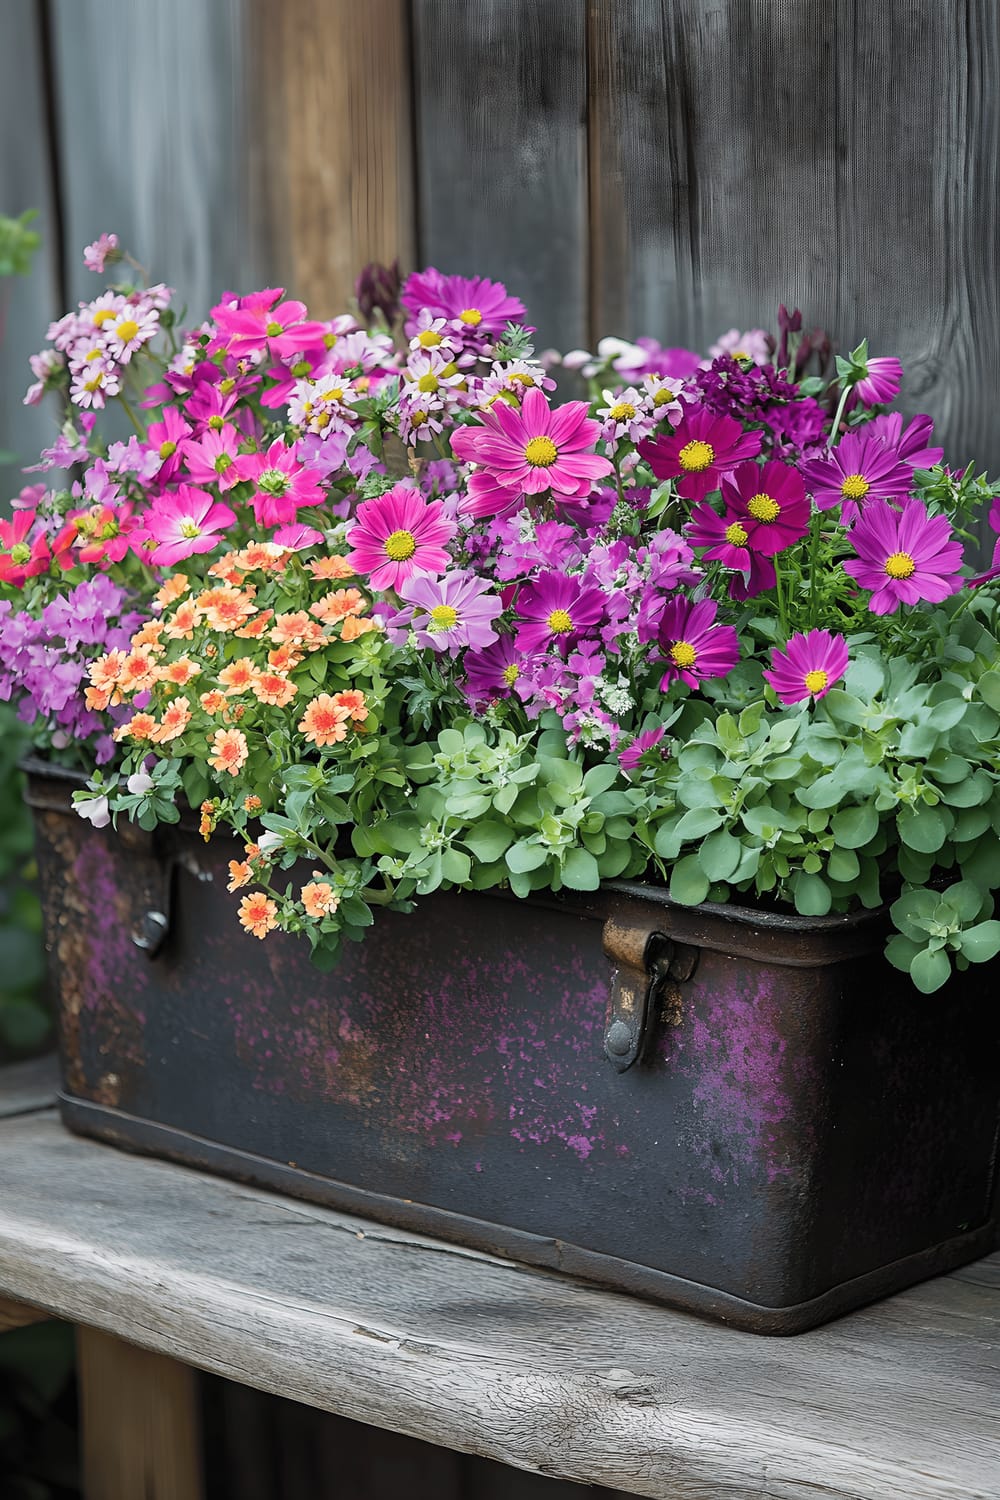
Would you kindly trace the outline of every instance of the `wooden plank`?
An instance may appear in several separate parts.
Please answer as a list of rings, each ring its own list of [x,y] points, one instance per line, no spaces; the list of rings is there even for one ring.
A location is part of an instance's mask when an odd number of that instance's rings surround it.
[[[0,506],[6,514],[6,501],[26,483],[39,479],[37,475],[21,476],[21,466],[35,462],[41,448],[54,440],[62,415],[54,397],[37,407],[23,407],[23,395],[34,379],[28,363],[29,356],[42,348],[48,323],[63,311],[59,277],[58,217],[49,151],[46,84],[39,5],[33,0],[8,0],[3,9],[3,46],[0,50],[0,137],[5,142],[0,213],[13,217],[32,207],[40,214],[33,227],[43,236],[30,276],[0,279],[0,448],[16,455],[16,462],[0,465]]]
[[[58,1062],[53,1054],[0,1067],[0,1119],[33,1112],[51,1107],[54,1102],[58,1083]]]
[[[0,1296],[0,1334],[9,1330],[25,1326],[48,1319],[51,1315],[41,1310]]]
[[[951,463],[972,458],[1000,470],[1000,431],[993,417],[1000,397],[1000,371],[982,329],[996,325],[1000,298],[995,263],[1000,197],[1000,123],[992,103],[1000,54],[1000,8],[988,0],[955,7],[897,0],[870,7],[845,0],[818,7],[785,0],[707,6],[700,0],[618,0],[614,6],[591,0],[591,174],[602,196],[594,221],[594,333],[645,334],[702,350],[729,326],[772,326],[778,302],[800,307],[808,325],[825,325],[847,348],[867,333],[873,353],[898,353],[907,372],[903,405],[935,415]]]
[[[995,1379],[1000,1355],[1000,1300],[995,1289],[950,1276],[799,1338],[766,1340],[501,1261],[73,1138],[40,1114],[0,1124],[0,1291],[233,1379],[362,1421],[534,1471],[666,1500],[745,1500],[752,1494],[787,1500],[995,1500],[1000,1448]]]
[[[498,278],[527,305],[530,322],[538,327],[537,347],[578,348],[586,339],[587,304],[586,77],[586,6],[574,0],[415,0],[413,11],[419,177],[419,259],[446,272]]]
[[[201,1467],[197,1375],[191,1367],[90,1328],[80,1328],[77,1339],[83,1490],[85,1500],[203,1500]]]
[[[328,0],[320,6],[313,0],[250,0],[251,54],[256,60],[249,92],[264,107],[256,109],[254,136],[264,194],[257,221],[269,221],[282,277],[317,317],[346,310],[358,272],[369,261],[412,263],[414,248],[414,174],[407,0]]]

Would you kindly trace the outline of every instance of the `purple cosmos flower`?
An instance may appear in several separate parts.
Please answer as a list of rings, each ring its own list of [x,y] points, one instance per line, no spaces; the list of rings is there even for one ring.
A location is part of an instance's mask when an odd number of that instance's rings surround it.
[[[728,592],[730,599],[740,602],[746,601],[775,586],[776,580],[775,566],[771,558],[752,552],[749,555],[750,565],[748,570],[734,573],[729,579]]]
[[[921,501],[907,500],[898,511],[883,500],[869,501],[849,536],[858,557],[844,562],[844,569],[864,588],[872,591],[869,608],[878,615],[893,613],[900,604],[913,604],[923,600],[938,603],[961,588],[962,545],[953,535],[947,516],[929,516]]]
[[[930,468],[941,463],[943,456],[943,448],[928,445],[932,432],[932,419],[926,415],[916,415],[904,430],[902,426],[903,417],[899,412],[881,414],[867,422],[864,429],[866,434],[880,438],[888,450],[895,450],[898,457],[916,468]]]
[[[503,284],[478,277],[447,276],[434,268],[427,268],[424,272],[413,272],[403,285],[400,301],[414,319],[422,309],[427,309],[431,314],[459,324],[470,334],[500,334],[509,321],[520,321],[526,309],[519,299],[509,296]]]
[[[662,659],[667,664],[659,685],[663,692],[678,678],[695,690],[705,678],[724,677],[739,660],[738,638],[734,627],[714,624],[719,606],[707,598],[696,603],[682,595],[668,601],[660,619],[657,637]]]
[[[725,566],[746,573],[750,568],[750,554],[748,549],[749,533],[743,523],[732,510],[728,509],[724,515],[720,515],[709,502],[703,501],[693,507],[688,522],[684,528],[685,537],[693,546],[706,548],[703,559],[721,561]]]
[[[614,353],[613,346],[616,342],[621,345],[612,361],[612,367],[628,381],[634,381],[650,374],[656,374],[670,379],[682,380],[691,375],[699,368],[702,359],[696,352],[678,347],[663,347],[654,338],[642,336],[633,344],[625,344],[621,341],[601,340],[597,352],[603,355],[605,348]]]
[[[474,703],[484,703],[509,697],[528,672],[534,659],[526,657],[517,647],[512,636],[504,635],[482,650],[468,651],[463,663],[466,674],[464,689],[467,698]]]
[[[805,535],[809,527],[810,507],[802,480],[796,469],[779,461],[769,461],[762,467],[750,462],[740,464],[732,475],[722,479],[722,493],[727,509],[739,520],[746,532],[750,550],[770,557],[791,545]]]
[[[605,597],[601,589],[574,576],[554,571],[539,573],[535,580],[521,589],[517,595],[516,610],[519,620],[516,639],[518,648],[526,654],[543,651],[555,644],[562,652],[568,651],[580,634],[601,622],[605,608]]]
[[[912,467],[900,461],[897,451],[887,448],[879,437],[849,431],[826,458],[808,461],[802,464],[801,471],[818,509],[825,510],[840,504],[842,524],[851,525],[856,519],[862,504],[874,499],[898,501],[910,493],[913,481]]]
[[[227,506],[215,501],[213,496],[203,490],[182,483],[176,493],[165,493],[159,496],[144,516],[144,530],[158,543],[149,560],[159,566],[171,566],[193,554],[211,551],[220,541],[218,533],[235,524],[237,515]]]
[[[481,651],[499,639],[491,624],[503,608],[502,600],[491,591],[486,581],[466,572],[453,572],[441,578],[431,578],[424,574],[415,573],[400,586],[400,595],[412,608],[403,612],[393,620],[390,635],[397,633],[404,622],[414,631],[419,646],[454,653],[467,645]]]
[[[278,528],[272,535],[271,541],[277,546],[294,551],[299,551],[323,541],[323,535],[320,531],[300,523],[297,523]]]
[[[620,766],[624,771],[632,772],[638,769],[645,759],[650,764],[656,759],[664,759],[667,755],[666,749],[661,750],[656,758],[649,754],[662,742],[666,732],[664,726],[660,725],[637,736],[618,756]]]
[[[848,646],[844,637],[821,629],[814,629],[806,633],[799,633],[789,639],[784,649],[773,647],[771,653],[771,670],[765,669],[763,674],[783,704],[790,705],[811,697],[815,699],[822,698],[845,673],[848,665]]]
[[[761,450],[761,434],[757,431],[745,433],[740,423],[726,416],[716,416],[702,406],[688,412],[674,431],[640,443],[639,450],[659,480],[678,478],[677,491],[685,498],[697,501],[719,487],[722,477],[730,472],[743,460],[753,458]]]
[[[364,501],[358,508],[355,520],[346,536],[351,549],[346,560],[356,572],[370,575],[370,585],[374,590],[397,589],[416,571],[438,575],[448,567],[450,560],[446,545],[455,534],[455,523],[447,518],[442,501],[425,502],[419,490],[405,484],[397,484],[383,495]]]
[[[899,394],[903,372],[900,360],[894,357],[874,357],[868,359],[866,374],[853,386],[851,405],[856,401],[865,406],[890,403]]]

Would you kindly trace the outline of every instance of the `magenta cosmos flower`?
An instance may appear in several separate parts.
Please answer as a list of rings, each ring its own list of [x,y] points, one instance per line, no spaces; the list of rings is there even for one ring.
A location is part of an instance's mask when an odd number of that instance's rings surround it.
[[[502,600],[490,590],[486,581],[466,572],[453,572],[442,578],[432,578],[419,572],[408,578],[400,588],[401,597],[414,608],[404,612],[420,646],[453,653],[467,646],[479,649],[492,645],[498,639],[492,623],[503,608]],[[397,628],[402,622],[398,616],[393,623]]]
[[[962,563],[962,545],[954,537],[946,516],[929,516],[920,500],[909,500],[898,510],[878,499],[868,504],[850,534],[850,541],[858,556],[843,563],[845,570],[864,588],[872,591],[868,607],[879,616],[895,612],[899,604],[914,604],[922,600],[938,603],[963,586],[959,573]]]
[[[619,763],[623,770],[633,771],[639,768],[644,758],[661,743],[665,735],[665,728],[661,725],[640,734],[618,755]],[[664,749],[659,752],[659,758],[665,759],[668,752]],[[649,760],[653,761],[657,758],[651,756]]]
[[[471,515],[497,514],[504,497],[498,486],[509,498],[551,492],[555,500],[584,498],[595,480],[612,473],[612,462],[589,451],[600,435],[600,424],[587,416],[587,402],[570,402],[553,411],[540,389],[526,390],[519,412],[505,402],[498,402],[483,415],[482,425],[460,429],[452,435],[452,449],[460,460],[480,465],[483,473],[471,475],[462,510]]]
[[[517,595],[516,610],[519,620],[516,638],[517,649],[526,654],[543,651],[555,644],[563,652],[573,645],[579,636],[603,619],[606,601],[603,590],[576,577],[555,571],[539,573],[535,581],[522,588]]]
[[[686,499],[697,501],[719,488],[722,477],[730,472],[742,461],[755,457],[761,450],[761,435],[759,431],[745,432],[739,422],[729,417],[714,414],[703,406],[688,413],[673,432],[639,443],[638,449],[659,480],[678,479],[677,490]]]
[[[283,289],[266,289],[230,303],[221,303],[212,309],[212,316],[229,352],[239,358],[266,349],[278,357],[285,357],[325,343],[327,329],[322,323],[305,321],[306,308],[303,303],[291,300],[281,301]]]
[[[150,558],[153,563],[162,566],[170,566],[196,553],[208,552],[219,542],[218,534],[236,522],[236,516],[229,507],[216,501],[209,493],[182,483],[176,492],[159,496],[144,517],[145,530],[158,543]]]
[[[30,536],[36,520],[36,511],[22,510],[15,513],[10,521],[0,520],[0,582],[8,583],[17,588],[22,588],[28,578],[47,571],[52,556],[43,528],[39,529],[32,540]]]
[[[519,681],[530,667],[532,660],[519,650],[512,636],[503,635],[493,644],[484,649],[470,652],[464,659],[466,679],[462,689],[472,703],[485,703],[510,696]]]
[[[466,278],[459,276],[446,276],[434,268],[411,274],[404,284],[400,299],[402,304],[414,318],[425,308],[434,316],[458,322],[473,333],[494,334],[502,332],[507,322],[520,320],[526,311],[519,299],[509,296],[503,284],[482,278]]]
[[[718,605],[712,600],[692,601],[684,596],[678,596],[668,601],[660,620],[657,637],[662,659],[667,664],[659,685],[663,692],[678,678],[694,689],[704,678],[724,677],[739,660],[738,638],[734,627],[715,624]]]
[[[867,359],[867,372],[853,387],[851,405],[855,400],[865,406],[890,403],[899,394],[903,372],[901,361],[895,357],[875,357]]]
[[[265,453],[253,453],[237,457],[232,462],[231,469],[241,481],[248,480],[254,484],[252,503],[258,523],[263,527],[294,523],[299,509],[323,503],[325,496],[316,473],[299,462],[294,449],[287,448],[280,438],[272,442]],[[208,434],[202,443],[207,443]]]
[[[728,509],[745,529],[750,550],[765,556],[773,556],[805,535],[809,527],[810,507],[801,477],[793,467],[774,460],[760,466],[752,462],[741,463],[731,475],[722,479],[722,495]]]
[[[416,571],[437,575],[448,567],[450,559],[446,546],[456,532],[455,522],[447,517],[443,501],[425,502],[420,492],[407,485],[398,484],[382,495],[365,501],[358,507],[355,520],[346,536],[351,549],[346,560],[356,572],[370,575],[370,585],[374,590],[398,589]]]
[[[722,562],[725,566],[745,573],[749,572],[751,565],[748,530],[734,512],[729,509],[721,516],[708,501],[702,501],[692,508],[689,521],[683,528],[685,538],[693,547],[706,548],[702,558],[708,561],[714,560]]]
[[[899,455],[878,437],[848,432],[826,458],[803,462],[801,471],[818,509],[825,510],[840,504],[843,524],[850,525],[856,520],[862,504],[874,499],[898,500],[907,495],[912,487],[913,471],[909,465],[900,461]]]
[[[790,705],[809,697],[817,699],[825,695],[846,671],[849,659],[847,642],[843,637],[818,628],[805,633],[799,633],[789,639],[784,648],[771,648],[771,670],[765,669],[763,675],[783,703]]]

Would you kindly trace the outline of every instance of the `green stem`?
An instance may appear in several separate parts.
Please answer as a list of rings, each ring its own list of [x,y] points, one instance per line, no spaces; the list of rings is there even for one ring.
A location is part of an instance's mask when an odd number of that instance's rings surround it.
[[[123,393],[119,393],[118,398],[129,419],[136,433],[142,441],[146,436],[145,431],[137,419],[127,399]]]
[[[844,389],[841,395],[832,425],[831,436],[831,444],[836,441],[840,424],[852,387],[851,385],[845,385]]]
[[[785,596],[782,582],[781,567],[777,554],[774,558],[775,574],[775,589],[780,623],[786,640],[789,635]]]
[[[817,564],[819,544],[821,532],[821,517],[819,512],[815,511],[811,519],[810,532],[809,561],[810,584],[809,597],[809,624],[811,629],[816,627],[817,619],[818,568]]]

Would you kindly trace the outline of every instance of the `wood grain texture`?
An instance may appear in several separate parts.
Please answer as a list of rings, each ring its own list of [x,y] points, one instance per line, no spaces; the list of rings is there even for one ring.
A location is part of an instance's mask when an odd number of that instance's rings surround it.
[[[419,188],[419,248],[421,264],[433,264],[447,272],[498,278],[526,303],[531,323],[538,327],[537,346],[578,347],[585,342],[587,313],[586,6],[577,0],[413,0]]]
[[[538,1272],[72,1138],[41,1114],[0,1124],[0,1291],[225,1376],[378,1426],[531,1470],[667,1500],[834,1500],[996,1500],[1000,1455],[996,1389],[1000,1350],[1000,1298],[996,1287],[957,1277],[942,1278],[808,1335],[782,1341],[756,1338]]]
[[[197,1376],[191,1367],[90,1328],[80,1328],[77,1336],[78,1376],[80,1391],[80,1433],[84,1500],[203,1500]]]
[[[412,263],[414,251],[413,149],[407,0],[325,0],[322,5],[313,0],[250,0],[248,15],[253,65],[250,87],[257,104],[252,135],[256,163],[257,223],[270,222],[280,275],[316,316],[330,316],[347,308],[359,270],[369,261]]]
[[[101,230],[113,230],[153,277],[175,287],[192,323],[203,317],[225,287],[242,292],[264,283],[273,258],[266,223],[251,224],[247,125],[257,103],[246,95],[245,0],[170,0],[51,0],[68,287],[70,299],[95,296],[102,280],[82,267],[82,250]]]
[[[0,1070],[0,1119],[36,1111],[50,1107],[54,1104],[58,1082],[58,1064],[54,1054],[18,1063],[4,1065]]]
[[[47,1319],[49,1314],[33,1307],[0,1296],[0,1334],[9,1330],[29,1325]]]
[[[18,456],[14,463],[0,465],[0,514],[6,514],[6,502],[37,475],[22,476],[20,466],[36,461],[40,448],[54,440],[61,419],[59,406],[51,396],[42,406],[25,408],[22,399],[33,378],[27,357],[42,348],[48,323],[62,312],[59,280],[58,223],[47,127],[47,101],[39,4],[34,0],[7,0],[2,11],[3,45],[0,49],[0,137],[4,143],[0,159],[0,213],[13,217],[32,207],[40,214],[33,226],[43,238],[29,277],[0,278],[0,448]]]
[[[591,182],[595,183],[593,333],[647,334],[702,350],[727,327],[772,326],[778,303],[800,307],[808,324],[825,325],[847,348],[867,333],[873,353],[898,353],[906,369],[904,407],[934,414],[950,460],[1000,468],[1000,431],[994,419],[1000,383],[993,347],[998,317],[997,241],[1000,120],[993,103],[1000,58],[1000,8],[990,0],[943,6],[932,0],[890,0],[877,6],[842,0],[818,7],[795,0],[759,0],[709,5],[700,0],[593,0],[590,6]]]

